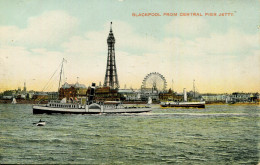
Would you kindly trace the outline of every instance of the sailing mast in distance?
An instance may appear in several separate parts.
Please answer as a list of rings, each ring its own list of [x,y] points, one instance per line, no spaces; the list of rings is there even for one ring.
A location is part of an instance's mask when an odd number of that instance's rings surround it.
[[[194,97],[195,99],[195,80],[193,80],[193,87]]]
[[[63,64],[66,60],[63,58],[61,65],[60,76],[58,90],[58,94],[59,92],[61,80],[61,77],[63,69]]]

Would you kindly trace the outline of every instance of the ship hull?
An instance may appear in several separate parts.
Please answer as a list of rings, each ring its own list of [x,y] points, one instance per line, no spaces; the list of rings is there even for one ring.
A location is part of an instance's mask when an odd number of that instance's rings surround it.
[[[33,106],[33,114],[51,114],[55,113],[66,114],[94,114],[107,113],[111,114],[118,113],[139,113],[148,112],[152,110],[149,108],[126,108],[108,109],[103,109],[105,108],[97,109],[77,108],[73,109],[67,108],[61,108],[42,106]]]
[[[163,102],[159,105],[161,105],[161,107],[176,107],[191,108],[205,108],[205,102],[165,102],[167,103]]]

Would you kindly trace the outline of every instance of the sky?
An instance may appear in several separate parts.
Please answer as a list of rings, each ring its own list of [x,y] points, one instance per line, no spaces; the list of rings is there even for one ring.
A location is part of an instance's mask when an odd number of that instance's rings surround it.
[[[78,78],[79,83],[89,86],[93,82],[103,84],[105,74],[107,55],[107,44],[106,40],[110,30],[110,22],[113,22],[113,32],[116,40],[115,47],[115,52],[118,77],[121,88],[130,87],[137,89],[141,87],[144,77],[151,72],[158,72],[166,78],[168,88],[172,88],[179,93],[185,88],[192,91],[194,79],[197,91],[204,93],[260,92],[260,1],[228,0],[186,0],[182,1],[168,0],[102,0],[98,1],[92,0],[0,0],[0,92],[10,89],[22,88],[25,81],[28,90],[42,91],[55,71],[58,73],[60,64],[64,57],[67,61],[64,65],[65,73],[63,77],[68,83],[76,83]],[[53,91],[57,90],[59,75],[56,73],[49,86],[46,90]],[[133,16],[133,13],[160,13],[162,16]],[[200,13],[204,16],[180,16],[181,13]],[[232,16],[218,16],[218,13],[232,13]],[[177,13],[177,16],[163,16],[164,13]],[[205,13],[216,13],[216,16],[205,16]]]

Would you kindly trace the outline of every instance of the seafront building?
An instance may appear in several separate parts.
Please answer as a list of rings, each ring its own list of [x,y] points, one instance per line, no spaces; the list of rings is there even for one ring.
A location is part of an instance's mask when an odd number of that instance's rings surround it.
[[[234,103],[239,102],[237,103],[250,102],[259,102],[259,93],[247,93],[239,92],[235,92],[231,94],[213,94],[209,93],[205,94],[201,94],[201,96],[206,102],[207,103],[232,103],[230,102]]]
[[[41,100],[45,101],[43,100],[48,100],[48,96],[47,92],[35,92],[35,94],[34,94],[32,99],[36,101],[43,101]]]
[[[104,87],[102,86],[100,87],[101,86],[97,87],[96,86],[95,93],[94,97],[96,101],[101,101],[99,102],[108,101],[118,101],[123,99],[122,95],[119,92],[118,94],[118,89],[116,89],[109,87]],[[87,91],[86,95],[87,99],[90,95],[91,87],[89,87]]]
[[[179,93],[172,91],[170,88],[169,91],[166,93],[160,93],[159,96],[159,100],[162,101],[169,101],[182,102],[184,97],[183,98],[183,94],[177,94]]]
[[[19,86],[17,90],[8,90],[3,92],[2,100],[3,99],[10,99],[14,98],[23,99],[28,99],[32,97],[29,97],[33,95],[28,95],[33,92],[31,91],[28,92],[26,87],[26,83],[24,81],[24,87],[22,91],[20,87]]]
[[[227,94],[214,94],[208,93],[206,94],[202,94],[201,96],[207,103],[212,102],[212,103],[215,102],[224,102],[228,99],[229,101],[229,95]]]
[[[119,89],[118,92],[119,93],[121,94],[125,101],[141,101],[141,94],[140,90],[138,91],[139,90],[129,89]]]
[[[76,100],[80,100],[84,102],[86,101],[86,97],[87,87],[83,84],[78,83],[78,82],[74,84],[70,84],[66,82],[61,86],[61,88],[59,90],[59,99],[61,99],[66,98],[67,100],[72,101],[76,99]]]
[[[83,100],[83,102],[86,100],[90,92],[90,87],[86,87],[86,85],[77,83],[73,84],[70,84],[66,82],[60,88],[59,92],[39,92],[31,90],[29,91],[21,90],[21,88],[14,90],[7,90],[0,94],[0,99],[5,100],[10,100],[13,98],[25,100],[32,100],[36,101],[45,100],[54,100],[58,98],[60,99],[65,97],[69,100]],[[179,102],[183,101],[183,93],[179,93],[175,92],[170,89],[166,92],[143,93],[141,89],[115,89],[110,87],[96,86],[95,98],[99,101],[104,101],[108,100],[113,101],[119,100],[126,101],[147,101],[148,96],[149,97],[153,98],[153,101],[175,101]],[[202,94],[196,93],[196,98],[202,99],[208,103],[237,103],[256,102],[260,102],[260,97],[259,93],[251,93],[235,92],[230,94],[224,93],[226,94],[214,94],[210,93]],[[187,97],[188,101],[192,101],[194,98],[192,92],[187,92]]]
[[[231,101],[236,102],[255,102],[259,101],[259,93],[245,93],[239,92],[236,92],[232,93],[232,94],[230,98]]]

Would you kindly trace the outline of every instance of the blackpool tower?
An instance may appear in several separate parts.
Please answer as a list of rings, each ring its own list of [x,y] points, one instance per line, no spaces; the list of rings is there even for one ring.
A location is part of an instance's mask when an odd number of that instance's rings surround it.
[[[112,21],[110,27],[110,32],[107,39],[108,49],[107,64],[105,77],[104,84],[105,87],[117,88],[118,90],[119,86],[118,77],[117,73],[115,57],[115,49],[114,47],[115,43],[115,39],[112,30]]]

